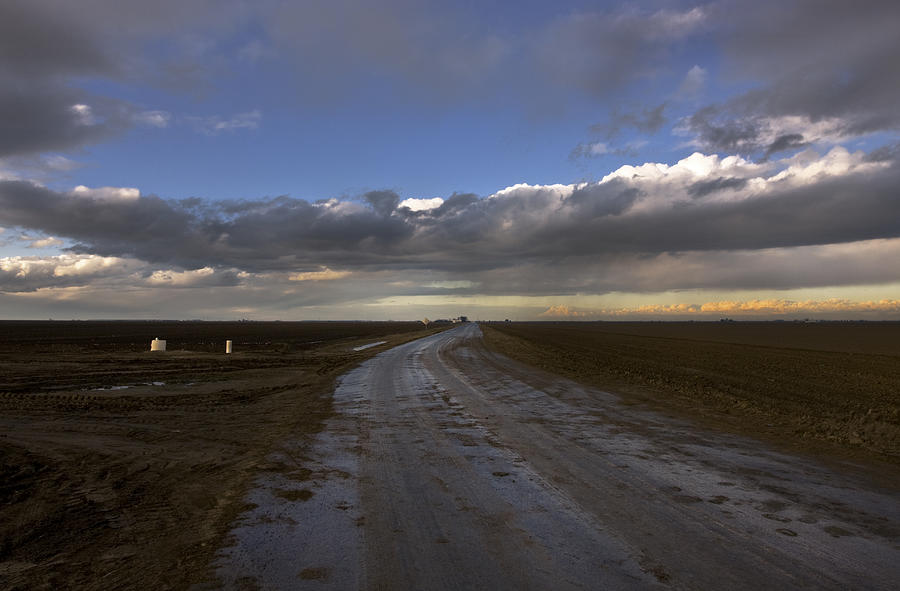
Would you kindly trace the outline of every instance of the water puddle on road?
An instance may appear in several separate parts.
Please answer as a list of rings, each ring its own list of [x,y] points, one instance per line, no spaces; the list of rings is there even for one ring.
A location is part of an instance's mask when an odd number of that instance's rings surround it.
[[[806,586],[818,588],[885,588],[898,577],[896,524],[900,523],[896,499],[804,459],[786,456],[739,437],[702,431],[683,421],[621,406],[619,398],[478,353],[464,341],[475,329],[457,329],[386,350],[342,377],[334,396],[336,414],[312,440],[292,442],[269,459],[278,467],[261,476],[247,499],[252,505],[231,533],[235,544],[219,553],[216,570],[226,588],[304,589],[403,588],[454,589],[596,588],[621,589],[662,587],[755,589]]]
[[[388,341],[378,341],[376,342],[370,343],[363,345],[355,347],[352,350],[356,352],[362,351],[367,349],[373,347],[384,344]]]
[[[358,437],[354,426],[339,412],[311,442],[295,441],[284,444],[267,459],[276,470],[268,471],[258,478],[246,501],[250,507],[239,519],[237,525],[230,533],[234,545],[221,549],[215,562],[216,573],[225,589],[246,588],[283,589],[361,589],[358,554],[361,540],[362,518],[356,484],[359,474]]]

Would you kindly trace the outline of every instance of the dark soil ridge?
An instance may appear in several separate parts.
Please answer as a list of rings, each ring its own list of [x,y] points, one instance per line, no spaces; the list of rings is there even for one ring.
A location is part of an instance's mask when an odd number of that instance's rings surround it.
[[[769,323],[768,328],[758,323],[747,327],[749,344],[741,344],[741,327],[726,327],[716,335],[716,322],[700,327],[648,322],[643,326],[574,322],[566,323],[495,323],[482,326],[487,346],[514,359],[585,384],[623,395],[626,402],[647,404],[685,415],[714,427],[775,442],[782,447],[844,459],[900,465],[900,358],[890,350],[900,339],[900,323],[863,323],[871,326],[853,327],[857,334],[869,327],[885,347],[873,342],[866,345],[871,352],[841,351],[840,339],[846,328],[837,323],[830,334],[827,325],[815,327],[820,349],[808,349],[809,339],[787,339],[790,346],[779,346],[779,339],[797,327]],[[679,329],[692,338],[677,338]],[[698,339],[704,333],[715,338]]]

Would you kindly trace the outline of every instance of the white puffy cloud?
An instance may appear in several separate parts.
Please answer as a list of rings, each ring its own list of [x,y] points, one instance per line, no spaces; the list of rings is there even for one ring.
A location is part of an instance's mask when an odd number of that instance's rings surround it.
[[[761,174],[771,167],[751,162],[739,156],[729,156],[722,158],[715,154],[705,155],[698,151],[672,165],[663,163],[649,162],[638,166],[624,165],[603,177],[600,182],[605,183],[617,178],[637,184],[643,183],[666,182],[693,182],[713,176],[733,176],[745,178]]]
[[[19,238],[30,243],[27,246],[27,248],[45,248],[62,245],[63,241],[54,237],[47,237],[41,238],[24,235]]]
[[[0,292],[11,293],[73,288],[89,286],[96,289],[115,288],[125,289],[148,288],[206,288],[214,286],[233,286],[252,279],[254,275],[229,269],[214,269],[210,267],[195,269],[178,269],[162,268],[131,258],[66,253],[52,256],[13,256],[0,258]],[[34,244],[42,241],[27,237]]]
[[[78,258],[8,259],[0,286],[6,292],[107,285],[163,290],[176,287],[183,293],[212,286],[231,287],[276,307],[303,301],[314,305],[398,296],[597,294],[697,289],[779,290],[852,285],[884,285],[900,281],[900,233],[896,190],[899,172],[893,162],[837,147],[822,155],[810,149],[788,158],[759,163],[741,157],[696,153],[671,164],[656,162],[620,167],[598,182],[542,185],[516,184],[485,197],[458,193],[443,199],[405,201],[392,191],[374,191],[359,197],[310,202],[285,196],[257,200],[198,204],[140,195],[138,189],[79,187],[67,194],[22,181],[0,182],[0,223],[41,241],[51,237],[65,241]]]
[[[0,292],[12,292],[33,291],[37,289],[91,284],[97,281],[101,282],[110,278],[124,278],[145,266],[142,262],[116,257],[106,257],[91,255],[62,254],[54,256],[41,257],[33,256],[0,257]]]
[[[755,163],[741,157],[695,153],[672,164],[655,162],[620,167],[597,182],[547,185],[516,184],[483,198],[459,193],[442,200],[403,200],[393,191],[373,191],[358,199],[330,199],[312,203],[284,196],[254,201],[213,203],[198,208],[188,203],[141,196],[138,188],[77,187],[67,196],[37,185],[19,182],[0,182],[0,223],[69,240],[77,252],[131,257],[187,269],[207,267],[256,271],[298,272],[315,266],[352,271],[377,268],[498,269],[530,263],[549,264],[567,256],[622,257],[628,254],[644,256],[672,252],[760,249],[851,242],[896,236],[893,193],[898,172],[893,163],[836,147],[823,155],[809,150],[783,160]]]
[[[407,198],[399,203],[399,207],[403,208],[404,207],[409,209],[412,211],[425,211],[434,209],[439,207],[444,203],[444,199],[438,197],[433,198]]]
[[[583,184],[563,184],[541,185],[531,185],[527,183],[520,183],[506,187],[496,192],[487,198],[494,199],[520,196],[525,194],[540,193],[551,195],[556,199],[562,199],[571,195],[573,191],[576,187],[583,186]]]
[[[140,190],[136,188],[122,187],[102,187],[92,188],[82,185],[78,185],[72,190],[70,194],[76,197],[96,200],[117,201],[133,201],[140,198]]]
[[[706,155],[696,152],[672,165],[650,162],[638,166],[626,165],[601,178],[600,185],[617,180],[640,190],[643,195],[632,208],[633,213],[671,207],[674,202],[689,202],[695,205],[705,203],[730,202],[763,197],[767,194],[794,187],[806,186],[821,182],[830,177],[838,178],[875,171],[890,166],[888,162],[870,162],[863,151],[850,152],[842,146],[836,146],[823,155],[809,148],[791,157],[773,162],[756,163],[735,155],[722,158],[715,154]]]
[[[133,270],[143,264],[136,261],[115,257],[106,257],[91,255],[60,255],[31,262],[51,266],[55,277],[69,277],[93,275],[112,272],[120,274]]]
[[[807,184],[816,182],[826,177],[834,177],[871,172],[889,166],[888,162],[869,162],[862,151],[850,152],[842,146],[836,146],[823,156],[812,150],[805,150],[792,157],[781,161],[786,167],[768,180],[774,182],[785,180],[795,184]]]

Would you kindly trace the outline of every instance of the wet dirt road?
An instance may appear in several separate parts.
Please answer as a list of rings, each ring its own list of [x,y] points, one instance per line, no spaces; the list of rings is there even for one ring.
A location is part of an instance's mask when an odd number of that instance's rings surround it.
[[[232,531],[235,544],[221,552],[216,571],[227,588],[300,589],[761,589],[895,589],[900,581],[900,502],[895,491],[878,490],[852,476],[836,473],[811,461],[779,454],[747,439],[701,431],[689,424],[622,404],[617,397],[550,376],[491,353],[482,346],[478,326],[472,323],[383,352],[343,377],[335,394],[337,415],[312,444],[288,443],[273,459],[301,470],[262,477],[248,500],[255,505]]]

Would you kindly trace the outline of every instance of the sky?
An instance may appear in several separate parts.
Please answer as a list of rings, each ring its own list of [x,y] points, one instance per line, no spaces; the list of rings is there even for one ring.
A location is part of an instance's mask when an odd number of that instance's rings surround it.
[[[0,319],[124,319],[291,320],[448,318],[533,320],[900,319],[900,4],[894,0],[679,1],[607,2],[180,0],[5,0],[0,3]]]

